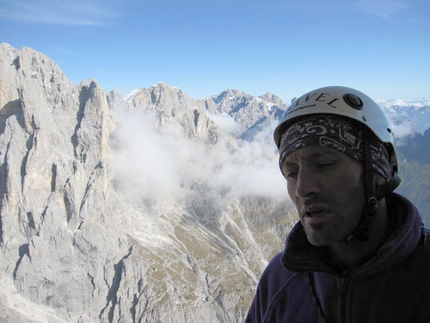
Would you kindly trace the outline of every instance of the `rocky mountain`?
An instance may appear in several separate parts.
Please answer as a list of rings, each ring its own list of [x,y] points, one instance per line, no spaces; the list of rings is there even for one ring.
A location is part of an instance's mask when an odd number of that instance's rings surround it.
[[[285,236],[296,218],[286,198],[284,185],[278,174],[276,155],[270,131],[260,131],[249,137],[244,135],[248,129],[270,124],[284,107],[278,98],[268,95],[257,98],[232,90],[205,100],[192,100],[181,90],[162,84],[139,90],[124,99],[116,92],[107,93],[93,80],[76,85],[70,82],[55,62],[30,48],[15,49],[7,44],[0,45],[0,322],[242,322],[252,298],[256,283],[269,258],[281,249]]]
[[[393,127],[396,137],[399,141],[399,145],[405,144],[400,139],[416,134],[422,134],[430,127],[430,98],[426,98],[416,99],[406,99],[378,100],[377,102],[383,109]]]
[[[400,186],[397,190],[397,192],[409,198],[418,208],[423,218],[424,223],[426,227],[430,227],[430,153],[428,148],[430,144],[430,97],[418,99],[404,99],[380,100],[376,102],[384,109],[392,126],[395,136],[395,141],[400,163],[400,174],[402,181]]]
[[[405,158],[409,161],[414,161],[420,164],[430,164],[430,150],[427,148],[430,147],[430,126],[423,134],[415,132],[403,138],[401,142],[398,146],[398,151],[402,153]]]
[[[114,91],[107,93],[93,79],[76,85],[70,82],[56,63],[46,56],[29,48],[16,49],[7,44],[0,44],[0,322],[99,322],[228,323],[243,322],[258,280],[269,259],[283,247],[285,237],[296,219],[291,202],[287,199],[285,185],[277,165],[277,152],[272,137],[273,128],[286,106],[276,95],[266,94],[258,98],[231,88],[207,99],[192,100],[182,90],[160,83],[125,96]],[[421,129],[395,101],[383,103],[398,130]]]
[[[430,228],[430,153],[428,147],[430,147],[430,127],[423,134],[415,132],[402,138],[399,145],[397,147],[397,151],[400,157],[400,172],[402,179],[402,183],[398,190],[398,192],[408,197],[419,209],[423,218],[425,226]]]

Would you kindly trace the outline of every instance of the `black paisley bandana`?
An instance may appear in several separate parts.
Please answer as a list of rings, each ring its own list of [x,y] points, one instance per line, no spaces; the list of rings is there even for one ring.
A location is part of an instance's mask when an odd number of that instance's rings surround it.
[[[347,155],[363,164],[363,141],[362,128],[361,124],[351,119],[335,115],[321,114],[307,116],[299,119],[286,129],[282,135],[279,150],[280,155],[279,164],[282,171],[282,165],[286,157],[291,153],[303,147],[315,145],[334,149]],[[374,137],[370,143],[374,171],[387,180],[390,174],[389,154],[387,148],[381,141]]]

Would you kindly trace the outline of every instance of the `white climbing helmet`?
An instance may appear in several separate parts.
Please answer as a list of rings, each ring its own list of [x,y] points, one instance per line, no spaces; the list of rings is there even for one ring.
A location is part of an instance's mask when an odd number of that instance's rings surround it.
[[[353,119],[367,126],[381,141],[390,146],[391,162],[397,170],[398,164],[394,146],[394,137],[390,126],[387,117],[377,103],[363,93],[352,88],[337,86],[330,86],[317,89],[309,92],[298,98],[294,99],[283,115],[279,123],[274,132],[274,139],[277,146],[279,148],[281,136],[283,132],[296,118],[313,114],[331,114],[338,115]]]

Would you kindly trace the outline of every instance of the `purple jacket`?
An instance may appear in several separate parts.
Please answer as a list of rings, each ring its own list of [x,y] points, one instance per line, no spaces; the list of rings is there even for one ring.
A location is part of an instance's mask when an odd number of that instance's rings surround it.
[[[396,226],[387,240],[374,257],[352,271],[339,273],[325,264],[322,258],[322,249],[308,244],[301,222],[297,223],[288,236],[285,250],[273,258],[265,270],[260,280],[255,297],[247,316],[245,323],[300,323],[395,323],[430,322],[430,240],[430,236],[427,230],[422,229],[422,221],[417,209],[406,199],[395,193],[386,200],[390,214],[395,220]]]

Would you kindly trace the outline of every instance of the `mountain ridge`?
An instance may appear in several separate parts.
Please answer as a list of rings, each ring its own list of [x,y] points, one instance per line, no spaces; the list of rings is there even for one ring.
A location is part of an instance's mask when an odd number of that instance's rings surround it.
[[[250,303],[256,282],[269,257],[281,249],[283,239],[295,216],[288,216],[289,202],[263,196],[265,191],[248,184],[248,191],[242,192],[241,185],[249,180],[245,171],[238,171],[237,161],[248,162],[247,171],[253,173],[261,165],[249,151],[251,143],[240,143],[235,136],[224,132],[207,116],[205,105],[216,107],[213,101],[192,101],[181,91],[163,87],[161,92],[142,90],[129,103],[113,92],[107,93],[94,80],[73,84],[63,75],[57,64],[45,56],[27,48],[18,50],[6,45],[0,45],[0,93],[1,121],[0,146],[1,168],[0,258],[1,276],[0,319],[10,322],[94,322],[98,321],[197,322],[241,322]],[[273,149],[268,149],[268,157],[263,163],[275,164]],[[227,153],[236,157],[235,162],[225,162]],[[229,183],[234,173],[238,183],[236,188]],[[253,189],[260,189],[263,195],[249,193]],[[270,220],[256,220],[270,214]]]
[[[123,96],[115,91],[106,92],[93,80],[72,84],[53,60],[27,47],[19,50],[5,44],[0,44],[0,270],[0,320],[11,322],[197,322],[242,322],[253,296],[257,281],[269,259],[283,248],[285,237],[297,218],[277,165],[277,150],[272,138],[273,129],[286,106],[274,94],[265,94],[257,98],[232,88],[210,98],[194,100],[181,90],[163,83]]]

